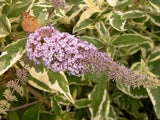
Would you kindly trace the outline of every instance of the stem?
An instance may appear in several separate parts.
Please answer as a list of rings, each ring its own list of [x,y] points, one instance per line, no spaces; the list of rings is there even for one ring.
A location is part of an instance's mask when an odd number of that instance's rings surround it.
[[[15,86],[10,95],[11,96],[12,96],[17,87],[17,86],[19,82],[19,78],[18,81],[17,81]],[[8,100],[7,99],[7,101],[8,101]]]
[[[20,109],[33,105],[38,103],[42,101],[40,100],[38,101],[37,101],[23,105],[18,107],[9,109],[8,111],[11,111]]]
[[[45,102],[45,104],[49,107],[47,108],[51,108],[51,104],[46,100],[47,101],[44,101],[44,97],[39,93],[29,86],[27,84],[26,86],[31,93],[40,99],[40,100]]]
[[[11,93],[11,97],[12,96],[15,90],[16,89],[19,82],[19,78],[18,81],[17,81],[15,86]]]

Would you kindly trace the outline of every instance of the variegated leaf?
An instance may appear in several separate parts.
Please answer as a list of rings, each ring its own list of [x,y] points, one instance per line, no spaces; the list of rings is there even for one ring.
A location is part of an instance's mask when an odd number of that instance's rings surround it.
[[[0,75],[1,75],[6,71],[21,58],[25,52],[25,50],[26,38],[24,39],[20,39],[15,42],[12,43],[5,48],[0,56]]]

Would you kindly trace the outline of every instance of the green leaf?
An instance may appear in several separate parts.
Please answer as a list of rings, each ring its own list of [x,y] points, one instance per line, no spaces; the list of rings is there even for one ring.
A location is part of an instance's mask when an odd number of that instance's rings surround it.
[[[75,101],[75,105],[78,109],[88,107],[91,103],[92,102],[87,99],[80,99]]]
[[[55,96],[54,95],[51,99],[52,107],[53,110],[56,115],[60,116],[62,112],[61,108]]]
[[[82,0],[91,8],[95,7],[95,4],[93,0]]]
[[[16,112],[15,111],[11,111],[8,113],[9,117],[8,115],[9,119],[10,120],[19,120],[19,118]]]
[[[107,48],[107,52],[109,56],[113,58],[115,54],[116,49],[114,48],[116,47],[110,46],[108,47]]]
[[[160,76],[160,72],[159,67],[160,69],[160,63],[159,65],[160,61],[160,47],[159,46],[155,48],[153,49],[155,50],[153,50],[151,55],[149,56],[148,61],[148,66],[150,69],[150,71],[156,75]]]
[[[100,112],[100,115],[96,117],[97,119],[99,117],[100,120],[106,120],[107,119],[112,120],[110,119],[115,120],[116,118],[116,113],[110,103],[109,95],[107,95],[106,98],[105,102],[103,103],[102,108]]]
[[[127,35],[122,35],[113,41],[112,44],[116,46],[124,46],[133,45],[140,44],[152,41],[150,39],[140,35],[130,34],[125,34]]]
[[[103,104],[107,101],[107,97],[106,82],[106,75],[103,73],[102,72],[99,76],[98,82],[99,80],[99,82],[95,84],[94,88],[91,94],[89,94],[89,97],[88,95],[90,102],[91,100],[91,104],[89,108],[91,115],[91,119],[95,119],[100,117],[100,112],[103,112],[101,111],[105,108],[103,108]],[[107,107],[107,105],[104,106]],[[107,104],[109,104],[108,102]],[[107,113],[106,111],[105,113]]]
[[[110,119],[115,120],[117,119],[116,112],[113,107],[112,105],[109,105],[109,110],[107,111],[108,113],[106,118]],[[106,110],[107,108],[108,106],[106,106]],[[106,120],[105,118],[104,120]]]
[[[61,115],[62,120],[72,120],[71,116],[69,111],[65,111],[62,116]]]
[[[87,72],[89,73],[85,74],[84,78],[85,76],[85,78],[90,80],[95,83],[99,83],[100,82],[99,77],[96,73],[91,73]]]
[[[70,102],[74,103],[72,96],[71,96],[68,84],[68,81],[64,73],[62,72],[55,72],[57,73],[50,71],[46,71],[46,69],[44,68],[39,72],[36,71],[35,68],[31,67],[33,68],[26,68],[29,72],[31,76],[34,76],[29,78],[28,83],[36,88],[47,92],[54,93],[57,91],[64,95]]]
[[[110,4],[109,5],[113,7],[116,6],[118,0],[108,0],[106,1]]]
[[[84,9],[85,5],[83,4],[77,4],[77,3],[74,5],[67,11],[66,16],[64,19],[65,23],[70,24],[71,24],[72,21],[74,17],[75,17],[80,14],[80,12]]]
[[[89,8],[83,12],[80,17],[80,18],[77,23],[74,27],[73,29],[73,33],[77,32],[83,29],[90,28],[92,28],[93,20],[91,19],[89,19],[93,14],[97,12],[97,10],[93,8]]]
[[[96,23],[95,26],[97,30],[100,35],[100,36],[104,41],[105,42],[109,43],[109,36],[110,38],[109,33],[104,24],[103,21],[100,21]]]
[[[40,24],[43,25],[43,24],[41,24],[41,22],[44,23],[46,21],[47,21],[48,14],[50,14],[45,10],[48,9],[43,7],[37,6],[33,6],[32,8],[32,12],[29,13],[32,15],[39,23],[40,21]],[[44,22],[42,22],[42,21],[43,21]]]
[[[43,26],[45,25],[49,14],[47,13],[49,12],[40,12],[40,13],[37,19],[38,23]]]
[[[70,75],[66,74],[67,78],[69,82],[69,84],[80,85],[86,85],[91,86],[91,84],[92,86],[91,81],[88,81],[90,80],[83,78],[85,77],[80,77],[72,75]]]
[[[118,82],[116,85],[118,89],[122,91],[124,93],[132,97],[133,98],[139,99],[142,98],[147,98],[148,96],[147,92],[145,88],[143,88],[143,86],[138,87],[134,88],[131,86],[126,86],[125,84],[121,83],[118,84]],[[141,63],[139,62],[132,64],[131,69],[132,70],[137,71],[141,71]]]
[[[124,19],[122,19],[123,13],[122,13],[118,11],[116,12],[111,12],[108,19],[109,19],[110,25],[115,29],[119,31],[124,31],[125,30],[124,27],[126,20]]]
[[[103,0],[97,0],[99,1],[91,0],[83,0],[89,8],[91,8],[97,11],[101,11],[100,10],[99,8],[103,5],[101,4],[105,1]]]
[[[68,19],[72,19],[79,14],[81,10],[86,6],[82,4],[77,4],[79,5],[76,4],[74,5],[73,5],[71,9],[68,11],[67,10],[66,16],[70,18]]]
[[[41,118],[38,120],[57,120],[57,117],[53,114],[49,112],[40,112],[39,118]]]
[[[160,74],[160,69],[159,71],[160,65],[160,48],[159,46],[155,48],[154,49],[151,55],[149,56],[148,61],[148,66],[151,72],[154,73],[154,74],[159,76]],[[157,118],[160,119],[160,103],[159,105],[160,101],[160,95],[159,97],[160,92],[160,88],[158,87],[159,88],[151,89],[147,89],[147,91],[153,105]]]
[[[85,20],[80,22],[80,23],[75,25],[73,29],[73,33],[77,32],[81,30],[83,30],[87,28],[90,28],[88,29],[93,28],[93,20],[89,19],[85,19]]]
[[[117,50],[119,51],[116,51],[116,55],[121,56],[132,55],[139,51],[140,49],[141,48],[137,45],[130,45],[128,46],[119,46],[121,47]]]
[[[149,0],[149,1],[154,8],[158,11],[160,11],[160,1],[158,0]]]
[[[145,88],[142,87],[142,86],[139,88],[135,87],[137,88],[130,87],[132,86],[127,86],[121,83],[122,84],[117,84],[117,88],[123,92],[124,93],[132,97],[133,98],[137,98],[138,99],[143,98],[147,98],[148,96],[148,95]]]
[[[21,15],[21,12],[24,11],[28,10],[26,9],[29,8],[32,2],[35,2],[32,0],[23,0],[23,3],[22,1],[18,1],[12,6],[5,5],[2,10],[3,15],[4,14],[8,14],[7,15],[8,18],[19,17],[17,16]]]
[[[47,86],[47,82],[45,83],[40,79],[33,78],[36,76],[32,77],[33,76],[28,76],[28,83],[34,87],[38,89],[42,90],[46,92],[52,92],[52,90],[49,86],[48,84]],[[42,76],[44,80],[45,77],[44,74],[39,74],[41,78]],[[30,71],[29,70],[29,72],[30,72]],[[35,73],[35,75],[36,75],[36,74]]]
[[[50,3],[46,2],[36,2],[38,3],[34,3],[34,6],[43,7],[45,8],[49,7],[53,7]]]
[[[132,55],[136,53],[141,50],[141,52],[143,48],[144,49],[148,51],[152,50],[152,44],[154,43],[150,42],[149,43],[145,43],[137,45],[133,45],[123,46],[119,46],[119,48],[116,52],[116,55],[119,56],[123,56]]]
[[[128,11],[124,13],[123,12],[122,19],[132,18],[136,18],[143,17],[145,16],[145,13],[141,11],[137,10],[132,10],[134,11]]]
[[[6,71],[21,58],[25,52],[25,50],[26,38],[22,39],[20,39],[15,42],[12,43],[5,48],[2,53],[0,57],[0,75],[1,75]]]
[[[3,15],[0,15],[0,37],[4,37],[8,35],[11,30],[11,25],[7,17]],[[9,33],[7,30],[8,27]],[[5,25],[4,26],[4,24],[5,24]],[[6,27],[7,27],[7,28],[6,29]]]
[[[66,105],[70,105],[70,101],[67,99],[65,99],[67,98],[61,95],[58,95],[60,96],[56,96],[58,97],[56,98],[58,102],[62,104],[63,105],[68,106]]]
[[[114,7],[118,9],[124,9],[122,8],[129,7],[127,6],[133,4],[134,3],[130,0],[118,0],[117,5]]]
[[[66,12],[68,13],[64,13],[67,11],[64,12],[64,10],[62,11],[63,10],[59,11],[59,14],[56,9],[56,16],[54,16],[51,18],[54,22],[55,21],[59,23],[60,22],[66,24],[72,24],[74,17],[75,17],[80,14],[80,13],[84,8],[86,5],[85,6],[83,2],[83,5],[82,2],[78,3],[74,4],[76,5],[70,6],[71,8]]]
[[[35,104],[37,105],[34,105],[28,108],[25,112],[23,116],[22,120],[39,120],[39,110],[40,104]]]
[[[145,17],[133,18],[133,22],[135,22],[143,27],[147,26],[145,25],[146,23],[147,22],[149,21],[149,17],[147,16],[143,16]]]
[[[134,116],[134,118],[141,120],[145,118],[147,116],[143,114],[138,110],[142,107],[143,107],[141,102],[139,101],[141,100],[134,99],[129,96],[125,95],[121,96],[118,100],[117,98],[117,101],[115,101],[118,106],[119,109],[127,111],[129,115],[130,114],[132,116]]]
[[[94,37],[84,36],[79,36],[78,38],[84,41],[88,41],[86,42],[91,43],[98,48],[100,48],[104,46],[102,42],[98,39]]]
[[[1,0],[0,2],[0,6],[4,5],[6,2],[5,0]],[[15,1],[16,1],[17,0],[15,0]]]
[[[150,14],[149,16],[151,20],[155,25],[160,26],[160,16]]]
[[[151,89],[147,89],[147,91],[151,101],[154,108],[154,110],[158,119],[160,119],[160,95],[159,97],[160,92],[160,88],[158,87],[159,88]]]

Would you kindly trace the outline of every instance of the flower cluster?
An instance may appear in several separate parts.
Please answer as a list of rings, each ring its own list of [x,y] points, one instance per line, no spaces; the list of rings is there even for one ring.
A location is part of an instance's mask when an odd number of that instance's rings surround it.
[[[9,82],[5,83],[5,85],[6,89],[4,90],[3,95],[5,99],[1,100],[0,101],[0,115],[7,114],[8,109],[10,108],[10,104],[9,102],[17,101],[17,97],[14,95],[14,91],[16,91],[19,95],[23,96],[24,95],[24,91],[22,86],[20,85],[19,84],[20,81],[23,85],[24,83],[28,78],[27,79],[27,74],[24,69],[18,69],[16,70],[15,68],[16,72],[17,73],[13,72],[14,69],[12,68],[12,72],[14,73],[15,77],[12,78],[15,80],[10,80]],[[6,74],[8,75],[7,72]]]
[[[113,61],[114,60],[110,57],[109,57],[107,53],[103,53],[98,51],[95,46],[92,45],[85,41],[83,41],[68,33],[61,33],[50,26],[46,26],[39,29],[29,35],[26,46],[27,54],[27,55],[31,61],[32,59],[36,64],[40,64],[42,62],[46,67],[55,72],[60,71],[66,71],[70,74],[76,75],[79,76],[82,74],[86,74],[87,72],[96,73],[98,74],[102,72],[105,72],[108,80],[113,80],[117,82],[122,82],[127,85],[129,85],[135,87],[142,85],[146,87],[148,87],[152,84],[152,86],[159,86],[159,82],[156,78],[151,80],[151,78],[145,75],[138,74],[133,71],[130,70],[124,66],[117,63]],[[152,81],[150,82],[148,82],[150,80]]]
[[[0,119],[2,114],[7,114],[7,112],[6,112],[10,107],[10,103],[9,103],[5,100],[0,100]]]
[[[28,79],[28,75],[26,71],[23,69],[17,69],[16,72],[17,81],[20,81],[24,86],[25,84],[25,83]]]
[[[9,101],[13,101],[11,102],[16,101],[17,101],[17,97],[14,95],[12,93],[10,89],[6,89],[3,94],[3,96]]]

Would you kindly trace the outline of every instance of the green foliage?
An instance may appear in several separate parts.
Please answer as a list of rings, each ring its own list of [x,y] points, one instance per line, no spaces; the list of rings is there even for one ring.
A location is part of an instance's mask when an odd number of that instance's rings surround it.
[[[27,38],[21,26],[21,11],[28,11],[38,21],[40,25],[44,26],[48,23],[53,26],[58,30],[62,32],[68,32],[74,35],[83,41],[87,41],[95,46],[101,51],[106,52],[116,61],[139,73],[144,73],[152,77],[160,78],[160,27],[160,4],[159,0],[88,0],[66,0],[68,9],[56,9],[53,3],[49,3],[48,0],[41,2],[38,0],[1,0],[0,3],[0,55],[0,88],[0,100],[5,99],[2,92],[6,89],[3,85],[2,77],[7,75],[11,67],[24,69],[29,73],[27,82],[24,86],[24,92],[23,101],[20,101],[21,96],[18,96],[18,101],[10,102],[12,108],[17,108],[22,105],[23,110],[11,109],[8,112],[8,116],[3,114],[2,118],[0,112],[0,119],[5,118],[9,120],[56,120],[61,119],[68,120],[75,119],[79,120],[84,119],[98,120],[115,119],[139,119],[143,120],[152,119],[160,119],[160,103],[159,88],[149,89],[143,87],[133,88],[122,83],[117,83],[107,80],[104,73],[98,75],[89,73],[80,77],[73,76],[61,71],[56,73],[47,69],[44,65],[34,66],[27,67],[29,66],[20,59],[24,57],[26,52],[25,47]],[[29,103],[34,103],[33,105]]]

